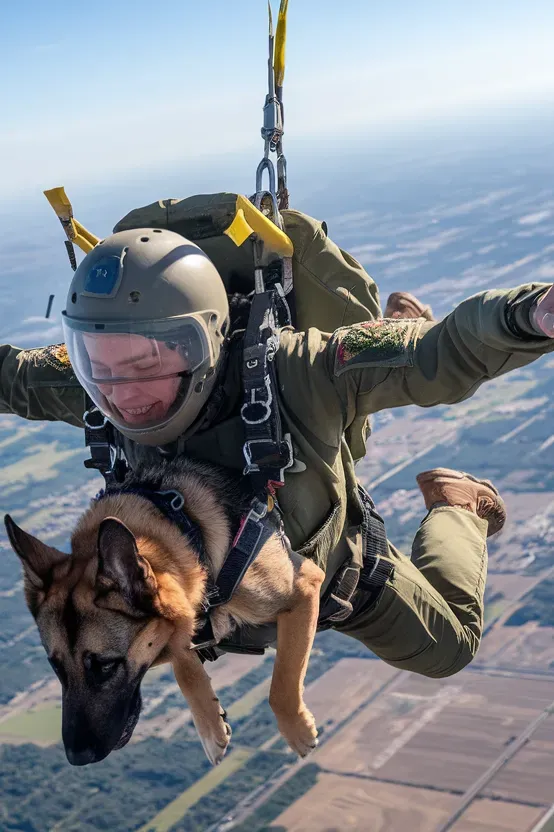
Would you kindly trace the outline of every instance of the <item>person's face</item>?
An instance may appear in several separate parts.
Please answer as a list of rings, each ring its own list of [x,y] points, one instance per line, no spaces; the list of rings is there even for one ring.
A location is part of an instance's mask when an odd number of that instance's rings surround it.
[[[99,380],[96,385],[121,421],[131,425],[137,425],[163,420],[176,398],[181,382],[180,373],[187,370],[187,362],[177,349],[170,349],[165,343],[138,335],[104,334],[84,334],[84,343],[90,359],[92,376]],[[106,379],[124,377],[126,382],[110,384]],[[147,376],[168,376],[155,379]]]

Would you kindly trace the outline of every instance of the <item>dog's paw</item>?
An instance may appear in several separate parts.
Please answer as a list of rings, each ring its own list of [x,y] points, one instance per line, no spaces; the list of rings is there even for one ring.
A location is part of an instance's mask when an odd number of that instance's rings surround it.
[[[311,712],[303,705],[299,712],[295,714],[280,714],[276,715],[280,732],[292,749],[301,757],[305,757],[317,747],[318,743],[318,733],[315,720]]]
[[[230,726],[225,720],[227,714],[223,711],[220,715],[218,726],[216,730],[204,731],[197,730],[207,757],[214,766],[219,764],[222,760],[225,754],[231,738],[232,730]]]

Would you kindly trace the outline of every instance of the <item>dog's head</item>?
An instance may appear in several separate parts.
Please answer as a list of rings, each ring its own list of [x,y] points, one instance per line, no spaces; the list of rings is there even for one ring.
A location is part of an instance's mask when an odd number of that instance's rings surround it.
[[[179,580],[169,569],[152,569],[157,557],[147,558],[140,553],[145,547],[120,520],[109,516],[96,527],[97,538],[77,551],[74,539],[72,556],[43,543],[17,526],[7,515],[5,522],[11,544],[23,564],[26,602],[36,621],[48,658],[62,685],[62,733],[67,759],[76,766],[101,761],[113,750],[124,746],[130,738],[138,720],[141,706],[140,684],[148,668],[167,650],[170,640],[178,635],[180,649],[186,649],[194,631],[195,611],[201,603],[204,588],[203,573],[200,567],[185,581]]]

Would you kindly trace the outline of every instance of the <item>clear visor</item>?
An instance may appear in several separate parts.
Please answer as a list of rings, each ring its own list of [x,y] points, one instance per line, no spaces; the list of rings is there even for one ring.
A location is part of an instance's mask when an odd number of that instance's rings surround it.
[[[213,365],[209,342],[201,322],[189,315],[177,324],[164,321],[133,324],[133,331],[123,331],[123,324],[88,326],[87,330],[76,328],[73,322],[63,318],[64,334],[69,356],[78,379],[96,405],[113,424],[128,429],[145,430],[163,425],[182,407],[188,396],[194,374]]]

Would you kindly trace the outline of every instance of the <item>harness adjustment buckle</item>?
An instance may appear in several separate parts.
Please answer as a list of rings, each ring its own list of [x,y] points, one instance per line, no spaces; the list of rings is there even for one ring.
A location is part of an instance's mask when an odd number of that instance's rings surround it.
[[[180,511],[184,505],[184,498],[182,494],[176,490],[173,489],[165,491],[158,491],[157,493],[161,496],[165,496],[174,495],[170,503],[172,510],[176,512]]]
[[[278,444],[269,439],[251,439],[246,441],[243,446],[243,452],[246,464],[242,474],[256,473],[260,471],[260,465],[266,468],[271,466],[280,470],[280,482],[283,482],[284,475],[284,471],[293,465],[294,461],[294,456],[291,438],[290,434],[286,433],[283,437],[282,441]]]
[[[271,415],[271,407],[273,400],[269,376],[267,374],[264,379],[264,387],[255,387],[250,390],[250,399],[241,406],[241,416],[244,422],[249,425],[258,425],[267,421]],[[262,408],[262,415],[260,415],[259,408]],[[250,409],[253,412],[249,413]]]

